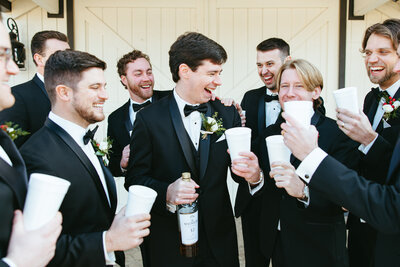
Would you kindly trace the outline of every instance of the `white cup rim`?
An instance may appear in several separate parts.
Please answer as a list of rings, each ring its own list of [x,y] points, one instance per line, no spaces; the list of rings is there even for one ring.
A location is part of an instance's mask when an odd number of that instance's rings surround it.
[[[68,181],[64,179],[51,175],[40,173],[32,173],[30,176],[29,184],[35,186],[36,186],[35,180],[38,182],[42,182],[46,183],[55,187],[66,188],[68,188],[69,187],[71,183]]]
[[[129,187],[129,194],[132,194],[137,195],[144,198],[155,199],[157,196],[157,192],[151,188],[145,186],[139,185],[133,185]]]
[[[347,87],[338,89],[333,91],[334,96],[335,95],[339,95],[344,94],[350,92],[357,92],[357,87],[353,87],[355,86],[351,87]]]
[[[265,139],[267,143],[268,146],[268,143],[273,143],[271,144],[280,143],[284,143],[283,136],[281,135],[271,135],[273,136],[269,136],[265,138]]]
[[[247,127],[232,127],[234,128],[227,129],[225,132],[226,135],[229,136],[238,136],[251,134],[251,129]]]

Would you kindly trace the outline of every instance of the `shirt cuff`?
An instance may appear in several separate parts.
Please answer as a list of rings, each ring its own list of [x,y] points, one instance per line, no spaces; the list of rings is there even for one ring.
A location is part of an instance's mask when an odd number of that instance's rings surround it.
[[[378,135],[366,146],[365,147],[362,143],[358,148],[358,150],[362,152],[362,153],[366,155],[378,137],[380,135]]]
[[[264,179],[262,179],[262,180],[256,187],[252,188],[251,189],[250,183],[248,183],[249,191],[251,195],[253,195],[257,192],[263,187],[264,183]]]
[[[297,169],[295,173],[307,183],[305,184],[309,184],[312,176],[320,164],[328,154],[321,149],[319,148],[315,148],[301,163]]]
[[[105,232],[104,230],[102,238],[103,242],[104,255],[105,257],[106,265],[115,265],[116,258],[114,252],[107,252],[106,244],[105,239],[106,230]]]
[[[11,267],[17,267],[17,265],[10,259],[6,257],[2,258],[1,260]]]
[[[169,212],[174,213],[175,213],[177,209],[176,205],[174,205],[171,203],[167,202],[166,204],[166,208]]]

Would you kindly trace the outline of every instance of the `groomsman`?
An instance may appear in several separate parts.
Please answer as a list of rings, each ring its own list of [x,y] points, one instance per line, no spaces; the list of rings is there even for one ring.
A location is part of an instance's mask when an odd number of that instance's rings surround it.
[[[149,234],[150,216],[145,214],[131,217],[124,217],[124,208],[115,216],[117,198],[114,180],[108,169],[104,166],[102,158],[96,156],[95,152],[100,149],[91,142],[94,132],[85,130],[91,124],[104,120],[103,107],[108,97],[105,86],[104,70],[107,64],[94,56],[84,52],[68,50],[55,52],[48,60],[45,69],[45,84],[52,106],[51,112],[43,127],[26,142],[21,149],[21,153],[26,162],[28,173],[39,172],[57,176],[72,182],[60,209],[64,216],[63,229],[61,236],[58,241],[55,256],[48,266],[103,266],[114,264],[115,259],[119,265],[124,266],[123,253],[118,252],[140,245],[143,237]]]
[[[226,107],[218,100],[211,101],[213,91],[222,84],[220,75],[227,56],[225,49],[214,41],[199,33],[190,32],[180,36],[171,47],[169,53],[169,64],[173,79],[177,83],[173,93],[148,107],[137,114],[131,141],[131,152],[125,183],[126,188],[133,184],[147,185],[157,191],[158,195],[152,211],[151,235],[147,237],[141,247],[144,266],[183,266],[239,266],[236,231],[226,181],[228,167],[231,163],[224,136],[214,133],[201,137],[202,124],[201,113],[208,118],[216,114],[223,123],[223,127],[227,129],[241,125],[240,117],[234,106]],[[179,251],[180,241],[175,205],[194,202],[197,198],[199,209],[199,242],[199,256],[188,258],[181,256]],[[260,178],[260,171],[256,157],[252,157],[247,163],[251,167],[244,178],[254,182]],[[190,183],[182,181],[181,173],[190,171],[193,179]]]
[[[24,228],[23,219],[21,211],[24,205],[27,189],[27,181],[25,165],[16,147],[12,141],[3,130],[0,129],[0,208],[1,212],[0,221],[0,267],[13,266],[44,266],[50,261],[54,254],[56,241],[61,231],[61,215],[60,213],[46,225],[37,230],[26,232]],[[10,76],[16,75],[19,71],[17,66],[12,59],[12,53],[9,35],[1,21],[1,13],[0,16],[0,111],[10,107],[14,104],[15,98],[11,93],[11,89],[7,84]]]
[[[31,49],[33,60],[37,70],[37,72],[33,78],[29,81],[13,87],[12,92],[16,99],[14,106],[1,112],[0,113],[0,122],[2,123],[10,121],[17,124],[25,131],[30,132],[30,135],[22,136],[15,140],[17,147],[20,147],[34,133],[42,127],[47,117],[50,110],[50,101],[44,86],[44,68],[47,60],[55,51],[69,49],[68,39],[66,35],[57,31],[42,31],[35,34],[31,41]]]
[[[108,129],[107,134],[113,142],[110,157],[109,168],[114,176],[123,176],[128,165],[129,155],[130,151],[129,144],[130,138],[137,112],[141,109],[150,104],[157,101],[163,97],[170,94],[172,91],[161,91],[153,90],[154,84],[154,79],[151,62],[149,56],[138,50],[134,50],[126,54],[118,61],[117,66],[122,85],[128,90],[130,98],[125,104],[110,114],[108,118]]]
[[[384,115],[383,102],[389,102],[389,97],[397,99],[400,97],[400,73],[394,72],[394,67],[398,59],[396,52],[398,45],[397,33],[400,32],[400,19],[388,19],[382,23],[378,23],[371,26],[366,30],[362,44],[362,51],[364,55],[367,72],[371,82],[379,86],[373,89],[365,96],[363,112],[367,115],[362,114],[359,116],[346,110],[338,109],[338,123],[342,131],[352,139],[360,143],[359,149],[361,158],[359,168],[359,174],[368,179],[382,184],[386,182],[389,166],[390,159],[400,130],[400,117],[391,117],[384,119]],[[364,218],[360,218],[350,214],[348,219],[349,237],[348,243],[350,266],[369,266],[374,259],[374,251],[376,240],[376,230],[366,223]]]

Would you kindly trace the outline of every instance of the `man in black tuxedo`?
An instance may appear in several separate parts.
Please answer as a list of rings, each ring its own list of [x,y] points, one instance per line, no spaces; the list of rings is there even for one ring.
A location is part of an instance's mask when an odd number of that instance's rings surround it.
[[[338,109],[338,123],[342,131],[352,139],[360,143],[360,164],[358,168],[359,174],[368,179],[382,184],[386,182],[390,159],[400,128],[400,117],[384,120],[383,102],[389,102],[389,96],[396,99],[400,98],[400,74],[393,70],[398,58],[396,51],[398,44],[396,35],[400,30],[400,19],[388,19],[382,23],[378,23],[371,26],[366,30],[362,45],[367,72],[371,82],[378,84],[378,88],[374,88],[365,96],[363,112],[367,115],[361,114],[360,116],[352,113],[346,110]],[[350,266],[369,266],[373,261],[376,236],[376,230],[365,222],[365,218],[359,218],[350,213],[348,221],[349,235],[348,234],[349,241],[348,245],[349,251]],[[386,98],[383,94],[387,94]]]
[[[121,82],[125,88],[129,91],[130,99],[125,104],[110,114],[108,118],[108,126],[107,135],[112,139],[112,150],[110,154],[110,159],[109,168],[114,176],[123,176],[128,165],[129,155],[130,151],[129,144],[130,138],[137,112],[141,109],[150,104],[157,101],[163,97],[170,94],[172,91],[161,91],[153,90],[154,84],[154,78],[149,56],[138,50],[134,50],[126,54],[118,61],[117,66]]]
[[[16,147],[8,135],[2,130],[0,130],[0,208],[1,212],[0,221],[0,267],[13,266],[43,266],[47,264],[54,255],[56,241],[61,231],[61,215],[60,213],[46,225],[37,230],[25,232],[22,215],[21,211],[23,207],[27,190],[27,178],[25,165]],[[15,75],[20,71],[12,59],[10,39],[7,31],[1,21],[1,13],[0,15],[0,111],[10,107],[14,104],[15,100],[10,88],[7,84],[10,76]]]
[[[45,85],[52,104],[52,109],[44,126],[27,141],[21,148],[21,153],[26,163],[28,173],[36,172],[54,175],[67,180],[72,183],[59,210],[64,214],[63,231],[58,241],[55,256],[48,266],[103,266],[114,264],[115,258],[117,263],[124,266],[123,254],[118,251],[132,248],[140,244],[143,237],[149,234],[148,228],[150,215],[146,214],[130,217],[124,217],[124,208],[115,216],[117,198],[114,180],[108,169],[104,166],[102,158],[96,156],[95,152],[98,148],[90,140],[95,132],[85,130],[90,124],[104,120],[103,107],[108,97],[105,87],[104,70],[107,64],[94,56],[84,52],[67,50],[55,52],[48,60],[45,69]]]
[[[31,50],[34,64],[36,65],[37,71],[36,75],[29,81],[13,87],[12,92],[16,100],[14,106],[0,112],[0,123],[2,123],[10,121],[19,125],[24,131],[28,131],[30,135],[22,136],[15,140],[17,147],[21,147],[24,142],[30,138],[30,136],[42,127],[47,117],[51,107],[49,98],[44,86],[44,79],[43,77],[45,64],[50,55],[59,50],[69,49],[68,40],[66,35],[57,31],[41,31],[34,35],[31,42]]]
[[[180,36],[171,47],[169,54],[169,64],[176,86],[173,93],[139,112],[136,118],[131,141],[131,152],[125,183],[126,188],[133,184],[142,184],[155,189],[158,193],[152,212],[151,236],[146,237],[141,247],[144,266],[177,266],[239,266],[235,224],[226,183],[227,169],[231,163],[225,138],[214,133],[201,137],[201,112],[208,118],[217,113],[226,129],[241,125],[240,116],[234,107],[225,107],[219,100],[211,101],[212,93],[221,83],[220,74],[227,55],[223,47],[200,33],[189,32]],[[199,232],[198,236],[199,256],[188,258],[181,256],[179,251],[180,241],[175,205],[192,202],[198,199],[199,213]],[[257,159],[253,159],[248,162],[252,167],[244,178],[255,182],[260,176]],[[190,183],[181,180],[181,173],[190,171],[193,179]]]

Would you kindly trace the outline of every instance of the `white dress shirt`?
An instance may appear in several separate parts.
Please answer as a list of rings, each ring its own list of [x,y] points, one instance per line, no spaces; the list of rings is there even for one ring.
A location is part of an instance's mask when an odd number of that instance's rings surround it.
[[[87,130],[80,126],[72,122],[62,118],[50,111],[49,115],[48,117],[55,123],[66,131],[74,140],[81,148],[85,154],[89,159],[96,170],[96,171],[100,178],[101,183],[106,194],[109,205],[111,206],[109,196],[108,190],[103,171],[98,158],[95,154],[92,144],[89,142],[85,145],[83,141],[83,137]],[[115,264],[115,254],[112,252],[108,253],[106,247],[105,240],[105,236],[106,230],[103,233],[103,247],[106,263],[107,265],[111,265]]]
[[[274,100],[270,102],[265,102],[265,107],[266,115],[265,120],[266,118],[266,127],[275,123],[280,113],[281,109],[281,108],[280,104],[278,100]],[[267,87],[266,92],[266,94],[269,95],[273,96],[274,95],[279,95],[276,93],[271,92]]]
[[[1,158],[11,166],[13,166],[13,165],[9,157],[3,148],[0,145],[0,158]]]
[[[194,111],[189,115],[186,117],[184,114],[184,109],[185,105],[196,106],[200,104],[194,105],[189,103],[184,100],[177,94],[176,89],[175,91],[174,89],[173,94],[177,103],[180,114],[185,128],[196,150],[198,150],[200,138],[200,133],[202,121],[201,120],[200,112],[196,111]]]

